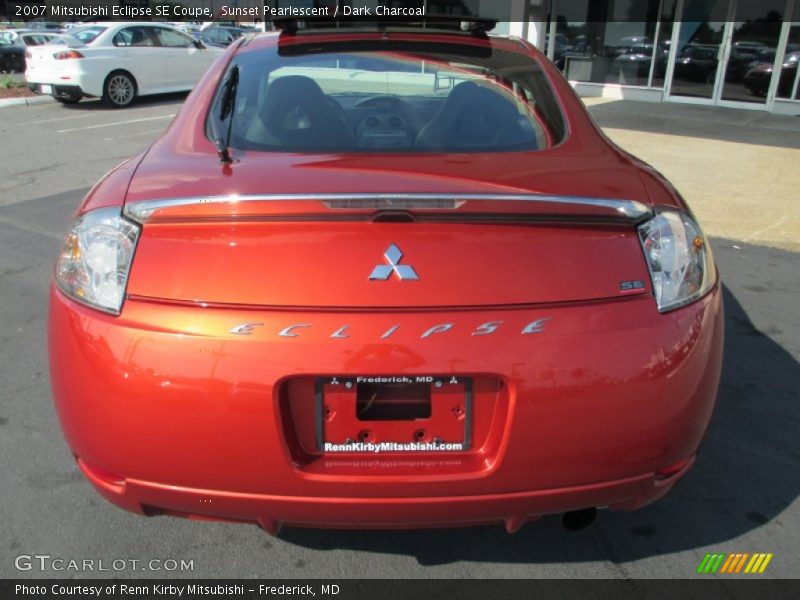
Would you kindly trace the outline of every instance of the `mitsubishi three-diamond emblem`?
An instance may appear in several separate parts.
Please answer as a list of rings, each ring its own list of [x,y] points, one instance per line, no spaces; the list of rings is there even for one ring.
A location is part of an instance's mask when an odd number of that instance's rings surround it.
[[[384,257],[388,264],[375,266],[368,280],[388,280],[394,272],[400,281],[412,280],[419,280],[419,277],[412,266],[399,264],[403,256],[402,252],[397,245],[392,243],[384,253]]]

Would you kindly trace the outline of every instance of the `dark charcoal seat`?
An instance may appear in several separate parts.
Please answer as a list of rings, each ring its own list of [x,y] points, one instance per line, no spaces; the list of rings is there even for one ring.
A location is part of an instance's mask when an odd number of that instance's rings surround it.
[[[499,91],[488,86],[469,81],[456,85],[439,111],[419,133],[416,142],[416,149],[431,151],[484,151],[496,148],[523,146],[527,149],[537,149],[536,137],[532,131],[527,131],[520,125],[520,114],[511,99],[505,96]]]
[[[336,110],[332,103],[315,81],[305,76],[285,76],[274,80],[269,86],[260,116],[263,125],[282,147],[288,150],[342,150],[355,145],[355,138],[340,112]]]

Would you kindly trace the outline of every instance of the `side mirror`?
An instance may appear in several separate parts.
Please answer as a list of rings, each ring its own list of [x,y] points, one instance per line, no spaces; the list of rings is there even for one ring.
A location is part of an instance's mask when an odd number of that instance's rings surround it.
[[[194,44],[197,49],[205,49],[206,47],[201,40],[194,40]]]

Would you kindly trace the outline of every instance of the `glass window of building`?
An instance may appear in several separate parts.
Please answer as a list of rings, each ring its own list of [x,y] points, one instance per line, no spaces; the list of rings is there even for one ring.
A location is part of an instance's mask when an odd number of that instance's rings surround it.
[[[781,30],[787,0],[760,0],[756,3],[740,2],[736,4],[732,22],[731,45],[724,71],[722,99],[743,102],[764,102],[768,91]],[[763,79],[766,83],[766,89],[757,83]],[[761,78],[756,76],[763,73],[768,76]]]
[[[556,19],[556,30],[553,59],[571,81],[648,86],[653,78],[653,85],[662,86],[666,70],[674,12],[675,0],[554,0],[550,17]]]
[[[797,84],[800,79],[798,64],[800,61],[800,0],[797,1],[793,14],[795,21],[791,25],[785,54],[780,69],[780,73],[776,97],[778,98],[800,100],[800,85]]]
[[[662,0],[661,11],[655,44],[655,58],[651,83],[652,87],[662,88],[664,87],[669,57],[677,4],[677,0]]]
[[[511,8],[511,2],[492,0],[425,0],[426,15],[474,16],[495,19],[499,21],[492,31],[493,34],[506,35],[510,34]]]

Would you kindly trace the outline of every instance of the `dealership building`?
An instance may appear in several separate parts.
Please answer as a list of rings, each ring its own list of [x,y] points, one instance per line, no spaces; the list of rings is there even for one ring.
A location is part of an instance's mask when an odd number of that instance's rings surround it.
[[[800,115],[800,96],[798,66],[800,59],[800,0],[338,0],[339,7],[368,7],[375,13],[377,7],[424,7],[426,15],[471,15],[499,19],[495,33],[524,37],[544,52],[560,67],[580,95],[717,106]],[[336,6],[337,0],[271,0],[264,3],[272,8],[290,7]]]
[[[224,7],[270,12],[292,10],[327,11],[328,15],[351,13],[378,15],[405,9],[431,16],[477,16],[499,20],[493,33],[524,37],[556,63],[581,96],[720,106],[800,116],[800,0],[179,0],[44,0],[46,4],[73,5],[114,4],[121,7],[141,7],[172,4],[205,10],[205,15],[222,20]],[[263,24],[263,17],[242,19]]]

